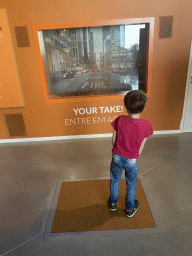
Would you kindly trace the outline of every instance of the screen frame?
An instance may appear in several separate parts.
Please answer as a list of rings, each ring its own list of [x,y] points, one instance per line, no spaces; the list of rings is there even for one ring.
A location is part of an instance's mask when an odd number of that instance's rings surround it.
[[[155,17],[150,17],[146,18],[122,19],[97,21],[91,22],[75,22],[61,23],[43,24],[33,25],[32,28],[35,45],[35,49],[36,51],[39,70],[40,77],[45,103],[54,103],[69,102],[92,101],[101,101],[117,99],[123,99],[126,92],[119,92],[118,94],[102,95],[94,95],[78,96],[52,97],[49,95],[49,91],[46,71],[44,59],[44,53],[41,51],[39,38],[38,36],[38,32],[44,30],[55,29],[70,28],[87,27],[102,26],[115,25],[136,24],[145,23],[149,23],[149,37],[148,54],[147,58],[148,60],[147,79],[144,92],[148,98],[151,97],[152,72],[153,63],[153,51],[154,33],[154,29]]]

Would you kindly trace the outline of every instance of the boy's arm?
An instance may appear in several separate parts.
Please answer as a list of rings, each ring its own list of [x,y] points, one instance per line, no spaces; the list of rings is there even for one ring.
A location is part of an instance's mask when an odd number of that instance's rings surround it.
[[[144,139],[141,144],[139,151],[139,157],[144,147],[145,141],[146,143],[147,138],[144,138]]]
[[[114,146],[116,139],[116,131],[114,129],[112,139],[112,145]]]

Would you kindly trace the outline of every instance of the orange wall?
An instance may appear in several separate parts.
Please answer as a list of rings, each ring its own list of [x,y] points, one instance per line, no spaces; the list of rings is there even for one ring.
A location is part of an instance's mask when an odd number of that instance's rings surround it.
[[[39,69],[32,28],[33,25],[42,24],[73,22],[85,22],[107,20],[151,17],[155,17],[155,23],[153,53],[153,66],[151,90],[151,97],[149,97],[144,111],[140,117],[150,121],[154,131],[165,130],[178,130],[181,122],[184,100],[189,58],[192,35],[192,24],[191,19],[192,11],[192,3],[186,0],[175,1],[169,0],[156,1],[148,0],[139,1],[121,0],[116,1],[96,0],[81,0],[75,1],[61,0],[53,1],[35,0],[31,1],[19,0],[15,1],[9,0],[1,0],[0,8],[6,8],[13,41],[15,54],[25,103],[25,107],[0,109],[0,139],[5,139],[9,138],[4,118],[4,114],[9,114],[22,113],[23,115],[28,137],[40,137],[108,133],[112,132],[112,128],[109,122],[97,124],[77,125],[65,125],[65,119],[71,118],[75,118],[73,108],[85,108],[107,106],[123,106],[123,98],[114,98],[104,101],[66,102],[60,103],[45,103],[42,88]],[[159,16],[166,16],[173,15],[173,34],[171,38],[167,39],[158,39],[159,27]],[[30,44],[30,47],[22,48],[18,48],[15,33],[14,26],[27,26]],[[124,113],[108,114],[99,115],[101,117],[112,117]],[[77,116],[83,118],[89,117],[92,119],[95,115]]]

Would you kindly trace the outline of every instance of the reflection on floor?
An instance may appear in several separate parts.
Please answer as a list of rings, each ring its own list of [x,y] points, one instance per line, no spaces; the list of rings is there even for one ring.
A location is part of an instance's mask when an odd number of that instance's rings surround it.
[[[35,255],[104,255],[162,255],[192,255],[192,176],[191,171],[192,157],[192,137],[191,133],[168,135],[153,135],[148,140],[139,159],[139,176],[144,182],[148,197],[156,214],[161,222],[164,230],[160,232],[132,233],[125,229],[120,232],[104,232],[79,233],[74,236],[51,238],[44,237],[57,183],[60,180],[78,180],[110,178],[109,170],[111,158],[111,138],[82,139],[50,142],[36,142],[5,144],[0,145],[0,159],[1,165],[0,178],[0,255],[17,256]]]

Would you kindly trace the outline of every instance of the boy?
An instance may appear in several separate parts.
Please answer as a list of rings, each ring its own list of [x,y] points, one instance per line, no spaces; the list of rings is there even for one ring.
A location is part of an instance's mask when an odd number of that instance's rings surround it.
[[[119,189],[119,185],[123,169],[125,170],[125,174],[127,190],[126,195],[125,202],[125,206],[127,210],[127,217],[132,217],[139,208],[139,202],[135,199],[137,182],[138,166],[139,155],[140,155],[142,151],[147,138],[153,134],[152,126],[149,121],[140,118],[140,113],[144,110],[147,100],[147,96],[142,92],[138,90],[134,90],[127,93],[124,98],[124,104],[126,109],[128,113],[128,116],[121,115],[112,122],[111,124],[114,128],[112,140],[113,147],[112,152],[112,158],[110,172],[110,197],[108,201],[109,206],[111,211],[115,211],[118,199]]]

